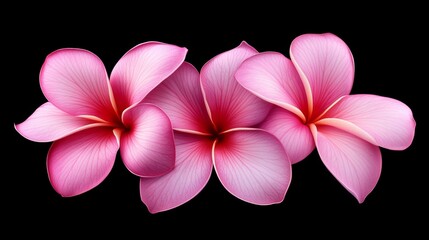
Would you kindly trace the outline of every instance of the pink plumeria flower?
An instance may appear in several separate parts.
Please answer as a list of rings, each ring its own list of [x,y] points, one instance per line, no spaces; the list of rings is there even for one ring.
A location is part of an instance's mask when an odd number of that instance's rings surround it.
[[[15,126],[16,130],[27,139],[37,142],[53,142],[47,155],[47,169],[49,179],[55,191],[65,197],[81,194],[99,185],[111,171],[119,148],[124,165],[134,174],[143,177],[158,176],[172,170],[175,162],[175,150],[172,126],[168,116],[156,106],[141,102],[147,94],[176,70],[185,59],[187,49],[173,45],[157,42],[146,42],[132,48],[119,60],[113,69],[109,80],[104,64],[96,55],[83,49],[69,48],[56,50],[47,56],[40,73],[40,84],[44,95],[48,101],[42,105],[25,121]]]
[[[298,37],[292,42],[290,49],[291,61],[279,52],[264,52],[249,58],[242,64],[235,75],[239,83],[247,89],[266,101],[277,105],[260,127],[276,135],[281,141],[293,164],[303,159],[316,148],[323,163],[338,181],[361,203],[375,187],[381,173],[382,159],[380,147],[393,150],[402,150],[407,148],[413,141],[416,124],[411,111],[405,104],[397,100],[381,96],[366,94],[358,94],[350,95],[354,79],[354,62],[352,54],[347,45],[338,37],[330,33],[323,34],[305,34]]]
[[[221,183],[232,195],[246,202],[258,205],[268,205],[282,202],[291,181],[291,164],[279,140],[273,135],[264,130],[253,128],[265,118],[273,105],[258,98],[238,84],[233,75],[238,67],[246,58],[254,55],[258,52],[243,41],[238,47],[215,56],[202,67],[201,74],[190,64],[186,62],[169,78],[148,95],[145,101],[155,104],[165,111],[170,118],[175,132],[176,154],[176,166],[172,171],[158,178],[141,178],[140,185],[141,198],[151,213],[155,213],[168,210],[183,204],[193,198],[205,187],[214,169]]]

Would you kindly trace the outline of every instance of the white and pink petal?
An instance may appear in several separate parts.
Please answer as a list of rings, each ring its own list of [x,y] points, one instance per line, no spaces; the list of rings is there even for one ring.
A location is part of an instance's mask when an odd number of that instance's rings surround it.
[[[160,42],[151,41],[137,45],[124,54],[112,70],[111,79],[112,89],[116,100],[117,106],[120,112],[128,107],[138,103],[143,100],[146,95],[176,70],[183,62],[187,53],[187,48]]]
[[[296,115],[284,109],[279,107],[275,107],[271,111],[267,117],[259,126],[261,128],[266,130],[271,133],[278,138],[281,142],[292,164],[296,163],[302,160],[310,154],[315,148],[314,140],[311,132],[308,126],[304,124],[300,118]]]
[[[291,164],[285,151],[279,140],[271,134],[265,131],[256,129],[252,130],[238,129],[223,134],[220,140],[215,143],[213,151],[214,161],[214,166],[219,179],[225,188],[234,196],[246,202],[258,205],[267,205],[279,203],[283,201],[291,181]]]
[[[298,73],[290,60],[280,53],[274,52],[264,52],[248,58],[241,65],[238,69],[235,75],[238,82],[245,88],[259,97],[271,103],[275,104],[291,111],[305,120],[305,116],[308,110],[308,104],[304,87]]]
[[[101,127],[84,130],[54,142],[49,150],[47,158],[47,166],[49,179],[53,187],[58,193],[64,197],[72,197],[87,192],[100,184],[107,176],[113,167],[119,146],[116,138],[110,128]]]
[[[414,138],[416,123],[410,108],[402,102],[391,98],[367,94],[358,94],[356,95],[349,95],[344,97],[327,112],[319,123],[326,124],[340,128],[364,139],[374,144],[388,149],[397,150],[402,150],[410,146]]]
[[[212,125],[205,105],[201,89],[199,74],[197,70],[190,63],[184,62],[178,70],[174,72],[174,73],[145,97],[144,102],[153,103],[162,109],[170,117],[173,128],[189,130],[205,133],[209,133]]]
[[[71,115],[59,109],[49,102],[43,104],[23,122],[15,125],[15,129],[23,136],[31,141],[42,142],[49,142],[57,140],[79,131],[92,127],[101,125],[102,124],[89,119],[84,118]]]
[[[204,64],[201,70],[201,83],[208,110],[214,124],[221,131],[236,127],[249,127],[258,123],[264,119],[271,107],[271,104],[259,98],[247,90],[238,83],[234,76],[241,63],[246,59],[258,53],[253,47],[243,41],[240,45],[232,49],[217,55]]]
[[[354,60],[351,51],[344,41],[337,36],[331,33],[326,33],[322,34],[304,34],[294,39],[291,44],[290,51],[291,59],[297,69],[306,90],[309,104],[310,117],[315,118],[325,111],[328,107],[340,97],[349,94],[352,88],[354,79]]]
[[[175,149],[172,126],[170,120],[166,114],[156,106],[152,104],[141,103],[130,109],[124,112],[123,122],[127,130],[122,133],[120,139],[121,146],[120,151],[123,162],[130,172],[141,177],[153,177],[162,175],[172,170],[175,163]]]
[[[151,213],[156,213],[166,211],[177,207],[184,204],[194,198],[206,185],[210,178],[213,167],[211,150],[212,150],[213,141],[205,137],[191,134],[175,132],[176,152],[176,163],[174,169],[168,173],[162,176],[153,178],[140,178],[140,193],[141,199]]]
[[[94,53],[82,49],[66,48],[57,50],[48,55],[42,67],[40,74],[40,84],[43,92],[48,101],[63,111],[71,115],[91,115],[96,116],[105,120],[110,120],[114,118],[115,114],[110,93],[111,91],[107,73],[103,63]]]
[[[336,179],[357,199],[359,203],[362,203],[375,187],[381,175],[382,159],[380,148],[368,142],[347,132],[331,126],[320,126],[312,125],[311,128],[315,139],[318,152],[324,164]]]

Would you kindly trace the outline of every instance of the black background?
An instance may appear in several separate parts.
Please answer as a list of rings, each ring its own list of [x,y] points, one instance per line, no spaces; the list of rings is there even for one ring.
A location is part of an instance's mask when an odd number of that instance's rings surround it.
[[[86,5],[57,7],[50,11],[43,6],[10,7],[11,17],[2,16],[3,35],[3,86],[2,101],[4,109],[1,116],[3,137],[2,150],[2,216],[7,224],[1,227],[16,235],[27,234],[26,229],[32,229],[30,234],[53,235],[52,231],[61,229],[59,237],[72,234],[107,233],[117,230],[121,233],[135,233],[142,238],[154,234],[169,234],[189,236],[229,236],[232,232],[242,236],[256,232],[285,238],[294,233],[304,236],[369,236],[389,234],[428,235],[424,230],[427,225],[427,157],[423,150],[419,156],[416,149],[423,144],[423,110],[427,76],[427,22],[421,6],[388,5],[380,8],[352,6],[326,12],[317,6],[310,12],[308,6],[292,7],[260,5],[250,9],[225,6],[216,6],[212,3],[206,7],[190,5],[186,11],[178,10],[180,6],[160,7],[127,5],[106,10],[99,8],[89,9]],[[45,57],[54,50],[65,47],[84,48],[96,54],[104,61],[108,74],[123,54],[137,44],[152,40],[175,44],[189,49],[186,59],[198,69],[208,60],[218,54],[236,47],[244,40],[259,51],[278,51],[288,56],[290,42],[300,34],[332,32],[347,42],[354,56],[356,71],[352,93],[370,93],[398,99],[408,105],[413,111],[417,124],[415,139],[412,145],[404,151],[382,150],[383,164],[381,178],[373,191],[361,204],[337,182],[324,166],[315,151],[305,160],[293,166],[293,178],[285,200],[279,204],[267,206],[255,206],[237,199],[224,189],[214,174],[202,192],[186,204],[162,213],[150,214],[139,198],[139,179],[124,168],[119,156],[108,178],[94,189],[79,196],[64,198],[55,192],[48,181],[45,160],[50,144],[32,142],[19,135],[13,128],[13,124],[22,122],[39,106],[46,101],[39,87],[38,75]]]

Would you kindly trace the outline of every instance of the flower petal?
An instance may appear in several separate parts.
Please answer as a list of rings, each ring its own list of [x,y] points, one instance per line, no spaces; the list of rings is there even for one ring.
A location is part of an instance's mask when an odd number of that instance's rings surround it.
[[[238,82],[244,87],[261,98],[267,101],[289,110],[293,112],[305,120],[304,114],[307,114],[308,106],[305,90],[301,80],[295,68],[290,60],[280,53],[272,52],[264,52],[248,58],[241,65],[238,69],[235,75]]]
[[[211,123],[207,111],[205,107],[198,72],[191,64],[184,62],[180,68],[161,84],[152,91],[144,100],[144,102],[152,103],[160,107],[170,118],[174,129],[184,129],[207,133],[210,133]]]
[[[208,138],[192,134],[175,132],[176,154],[176,164],[174,169],[170,172],[162,176],[154,178],[141,178],[140,183],[140,195],[142,200],[148,208],[149,212],[154,213],[166,211],[179,206],[187,202],[193,198],[202,190],[209,180],[213,167],[211,155],[211,151],[213,143]]]
[[[89,119],[74,116],[62,111],[49,102],[42,105],[29,117],[24,122],[15,125],[15,129],[23,136],[31,141],[42,142],[51,142],[59,139],[81,130],[98,125]]]
[[[254,55],[258,52],[244,41],[239,46],[231,50],[221,53],[210,60],[202,67],[201,74],[201,82],[203,90],[212,120],[218,129],[218,131],[226,130],[235,127],[248,127],[258,123],[264,119],[272,105],[262,100],[242,87],[236,80],[234,75],[240,64],[249,57]]]
[[[113,166],[119,146],[115,136],[110,128],[105,128],[99,127],[85,130],[61,139],[53,143],[49,151],[47,159],[47,165],[49,178],[54,189],[64,197],[69,197],[81,194],[92,189],[98,185],[104,180],[111,170]]]
[[[48,101],[63,111],[71,115],[91,115],[96,116],[105,120],[110,120],[114,116],[114,112],[109,94],[110,87],[105,67],[101,60],[94,54],[86,50],[66,48],[67,49],[60,49],[48,55],[42,67],[40,74],[40,84],[43,92]]]
[[[349,94],[353,85],[354,75],[354,62],[352,54],[347,45],[338,37],[330,33],[323,34],[304,34],[294,39],[291,45],[290,52],[291,58],[299,73],[302,79],[307,92],[307,96],[309,99],[309,109],[313,118],[318,116],[325,111],[328,106],[329,106],[341,96]]]
[[[141,101],[149,92],[170,75],[181,65],[185,58],[188,49],[173,45],[159,42],[146,42],[136,46],[128,51],[116,64],[112,71],[111,78],[112,89],[114,93],[119,111],[121,111],[128,107]]]
[[[175,161],[175,148],[171,123],[167,115],[157,107],[151,104],[139,104],[132,108],[124,112],[124,124],[130,129],[121,135],[121,153],[122,159],[126,167],[134,174],[143,177],[150,177],[159,176],[168,172],[174,167]]]
[[[302,120],[292,113],[279,107],[277,107],[272,109],[270,113],[267,117],[260,125],[261,128],[266,130],[271,133],[279,139],[283,145],[290,160],[292,164],[296,163],[302,160],[310,154],[314,150],[315,146],[312,134],[308,126],[303,124]]]
[[[381,173],[382,159],[380,149],[376,146],[353,135],[346,132],[330,126],[318,126],[316,130],[313,124],[312,131],[315,136],[317,149],[323,162],[328,169],[339,182],[357,199],[359,203],[362,203],[370,192],[374,189],[379,179]]]
[[[370,137],[363,138],[374,144],[386,148],[394,150],[402,150],[410,146],[414,138],[416,123],[413,117],[413,113],[408,106],[401,102],[391,98],[367,94],[361,94],[357,95],[348,95],[343,98],[328,111],[324,117],[330,119],[325,119],[319,122],[332,125],[359,136],[365,135]],[[347,121],[342,123],[341,119]],[[338,119],[341,121],[334,121]]]
[[[217,174],[224,187],[233,195],[242,200],[253,204],[264,205],[279,203],[283,201],[291,180],[291,164],[279,140],[269,133],[262,130],[238,130],[225,133],[221,140],[214,145],[214,165]]]

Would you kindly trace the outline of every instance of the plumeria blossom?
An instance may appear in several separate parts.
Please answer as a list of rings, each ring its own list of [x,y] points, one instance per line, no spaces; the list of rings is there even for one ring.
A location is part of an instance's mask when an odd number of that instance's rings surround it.
[[[59,49],[48,55],[41,69],[40,76],[40,85],[43,93],[48,101],[35,110],[36,111],[23,122],[15,125],[15,129],[24,137],[35,142],[53,142],[47,156],[47,169],[49,179],[54,189],[62,196],[69,197],[81,194],[99,185],[108,175],[112,168],[119,149],[124,164],[130,172],[141,177],[150,177],[159,176],[168,172],[174,167],[175,159],[174,137],[171,122],[166,114],[159,108],[151,104],[141,102],[152,90],[176,70],[183,62],[187,52],[186,48],[159,42],[145,42],[129,50],[115,65],[109,78],[103,63],[96,55],[84,49],[70,48]]]
[[[246,202],[258,205],[268,205],[282,202],[289,186],[291,179],[291,164],[281,143],[276,137],[266,131],[254,127],[264,119],[273,105],[268,103],[257,97],[240,86],[234,77],[235,71],[242,62],[249,57],[258,54],[256,50],[244,41],[239,46],[216,56],[207,62],[202,68],[200,73],[190,64],[186,62],[172,75],[155,89],[145,98],[144,102],[155,104],[165,111],[170,118],[173,126],[176,149],[176,166],[171,172],[156,178],[140,178],[140,190],[141,198],[151,213],[155,213],[168,210],[183,204],[193,198],[205,187],[214,170],[222,185],[234,196]]]
[[[293,164],[303,159],[316,148],[321,159],[326,167],[341,184],[361,203],[374,188],[379,179],[381,173],[382,159],[380,147],[392,150],[403,150],[410,146],[414,137],[416,123],[409,107],[400,101],[386,97],[368,94],[350,94],[354,79],[354,60],[351,52],[347,45],[336,35],[329,33],[322,34],[303,34],[292,41],[290,48],[290,59],[277,52],[265,52],[257,54],[245,60],[236,72],[235,77],[242,86],[261,98],[276,105],[260,127],[276,135],[281,141]]]

